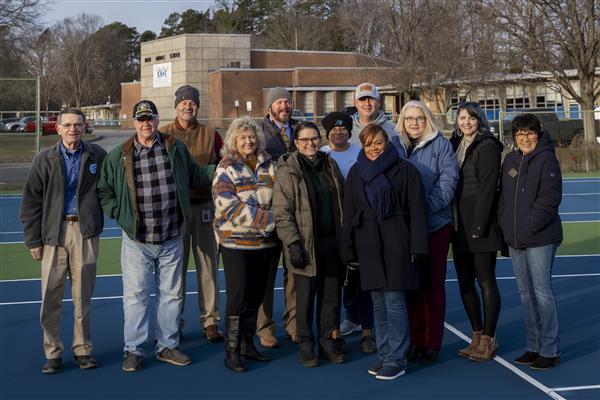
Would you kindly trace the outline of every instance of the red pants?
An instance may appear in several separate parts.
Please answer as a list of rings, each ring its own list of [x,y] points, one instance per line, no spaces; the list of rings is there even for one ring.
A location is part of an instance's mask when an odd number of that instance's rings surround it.
[[[445,286],[447,259],[451,234],[451,225],[447,225],[428,235],[429,243],[429,257],[428,268],[421,274],[421,290],[408,291],[407,302],[410,335],[413,346],[438,351],[441,347],[444,330],[445,311],[446,307]]]

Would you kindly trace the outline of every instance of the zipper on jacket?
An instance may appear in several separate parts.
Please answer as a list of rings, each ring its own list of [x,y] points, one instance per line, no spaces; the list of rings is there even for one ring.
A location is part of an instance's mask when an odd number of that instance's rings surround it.
[[[514,198],[513,220],[514,236],[515,244],[515,248],[517,248],[517,200],[519,189],[519,184],[521,172],[522,161],[523,161],[525,156],[523,154],[522,156],[519,165],[517,176],[516,187]]]

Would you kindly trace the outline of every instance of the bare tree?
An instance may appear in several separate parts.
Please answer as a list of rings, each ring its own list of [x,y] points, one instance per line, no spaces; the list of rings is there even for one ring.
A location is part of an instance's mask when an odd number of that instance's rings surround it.
[[[46,2],[42,0],[0,0],[0,26],[20,27],[25,28],[37,22],[37,17],[39,16],[41,8]]]
[[[104,67],[97,65],[97,51],[91,40],[92,35],[99,29],[102,23],[101,18],[95,15],[79,14],[79,16],[66,18],[61,22],[57,23],[53,28],[59,47],[58,67],[60,72],[60,80],[63,82],[61,86],[64,103],[80,107],[83,101],[90,100],[92,88],[91,83],[95,67]]]
[[[52,103],[55,107],[61,105],[56,103],[55,89],[58,87],[57,74],[58,64],[57,43],[52,31],[49,27],[42,31],[38,30],[29,32],[24,39],[25,47],[27,56],[26,59],[29,66],[28,70],[31,75],[40,77],[40,85],[41,92],[40,94],[42,106],[45,110],[47,116]]]
[[[523,62],[524,71],[537,72],[544,70],[550,72],[555,80],[581,107],[584,112],[585,141],[589,143],[595,142],[595,133],[593,111],[595,101],[600,97],[600,80],[596,76],[600,63],[600,2],[596,0],[483,0],[484,6],[482,10],[493,28],[503,33],[506,42],[504,46],[509,56],[519,57]],[[576,68],[580,87],[578,91],[567,74],[566,69]]]

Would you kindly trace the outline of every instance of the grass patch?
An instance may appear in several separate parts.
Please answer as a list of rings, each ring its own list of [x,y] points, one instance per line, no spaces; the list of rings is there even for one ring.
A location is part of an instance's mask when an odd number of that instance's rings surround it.
[[[35,135],[27,134],[8,134],[4,135],[0,135],[0,164],[23,163],[30,163],[35,155],[36,138]],[[59,135],[50,135],[46,136],[42,136],[40,140],[40,148],[43,149],[54,145],[59,139]],[[84,140],[88,141],[94,139],[95,135],[84,135]]]
[[[40,262],[36,262],[31,258],[28,250],[24,244],[0,244],[0,280],[40,278]],[[565,238],[558,250],[558,255],[600,254],[600,222],[592,222],[588,223],[581,223],[563,224]],[[111,238],[100,240],[100,248],[97,266],[97,275],[103,275],[120,274],[120,252],[121,238]],[[195,269],[192,262],[188,270]],[[218,267],[222,269],[222,261]]]

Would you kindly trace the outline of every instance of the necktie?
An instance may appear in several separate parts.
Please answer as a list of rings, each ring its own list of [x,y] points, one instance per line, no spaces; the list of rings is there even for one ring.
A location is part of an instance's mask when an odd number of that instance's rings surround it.
[[[284,125],[283,125],[280,130],[280,134],[285,145],[286,150],[289,150],[290,146],[290,140],[287,134],[286,126]]]

